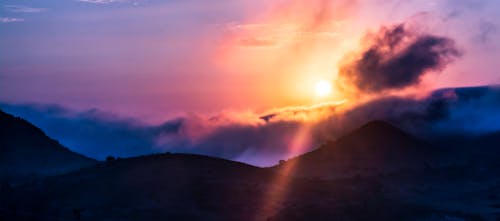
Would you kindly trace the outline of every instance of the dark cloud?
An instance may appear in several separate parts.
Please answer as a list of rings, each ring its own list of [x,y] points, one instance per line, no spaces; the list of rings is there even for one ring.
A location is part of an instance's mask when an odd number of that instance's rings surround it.
[[[339,70],[339,78],[341,83],[340,87],[345,87],[345,85],[354,85],[359,91],[375,93],[393,89],[401,89],[410,86],[419,84],[421,77],[429,71],[436,71],[440,70],[450,62],[455,57],[459,56],[460,52],[455,46],[454,41],[448,38],[415,33],[407,29],[403,23],[392,27],[382,27],[378,33],[367,35],[364,40],[368,45],[360,54],[352,55],[345,58],[341,63]]]

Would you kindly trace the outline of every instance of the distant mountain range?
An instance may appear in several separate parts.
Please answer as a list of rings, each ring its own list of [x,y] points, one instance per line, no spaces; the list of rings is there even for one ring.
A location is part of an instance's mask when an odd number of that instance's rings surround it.
[[[500,220],[500,161],[499,150],[494,154],[498,133],[476,139],[457,149],[440,141],[438,145],[421,140],[387,123],[380,121],[370,122],[334,141],[328,141],[315,150],[268,168],[261,168],[228,160],[198,155],[169,153],[122,159],[112,159],[106,162],[98,162],[70,151],[46,136],[37,128],[25,121],[1,112],[1,138],[0,175],[5,180],[0,189],[0,220],[343,220]],[[26,179],[33,181],[20,185],[10,185],[10,178],[15,181]],[[474,142],[488,144],[487,153],[480,147],[474,147]],[[463,148],[468,148],[470,156],[464,158]]]

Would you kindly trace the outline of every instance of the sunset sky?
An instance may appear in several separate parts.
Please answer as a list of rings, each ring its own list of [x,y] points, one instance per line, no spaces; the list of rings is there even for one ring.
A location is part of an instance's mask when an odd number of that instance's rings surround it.
[[[219,148],[214,155],[252,162],[266,161],[245,158],[262,146],[288,147],[267,153],[281,158],[284,151],[299,153],[320,137],[316,131],[341,127],[331,121],[332,111],[338,105],[347,107],[387,95],[402,95],[420,98],[439,88],[500,84],[498,61],[500,54],[500,4],[495,0],[355,0],[219,0],[67,0],[61,1],[3,0],[0,7],[0,101],[5,109],[26,118],[77,151],[101,159],[108,154],[121,155],[116,150],[88,149],[91,145],[101,146],[114,139],[113,135],[103,138],[113,128],[119,128],[120,137],[131,132],[130,141],[123,141],[122,147],[151,146],[167,146],[167,150],[189,146],[194,149],[203,146],[201,153],[211,152],[211,146],[236,147],[239,151],[228,154]],[[72,129],[60,129],[75,122],[80,126],[88,122],[92,130],[79,128],[80,134],[70,134]],[[35,109],[49,115],[36,115],[21,105],[35,105]],[[237,138],[227,141],[217,135],[228,131]],[[122,155],[144,153],[135,149]],[[299,126],[295,123],[303,121],[315,123]],[[285,126],[272,123],[281,120],[287,121]],[[413,75],[406,78],[398,78],[407,72]],[[486,121],[477,128],[490,127]],[[361,123],[362,117],[349,120]],[[91,137],[96,143],[86,144]],[[174,138],[166,131],[175,131]],[[447,99],[453,96],[442,92]]]
[[[336,81],[339,60],[348,53],[359,50],[362,38],[367,32],[376,31],[381,25],[408,22],[427,32],[452,38],[464,53],[460,58],[422,84],[426,88],[432,88],[500,83],[496,61],[500,53],[498,26],[500,5],[494,1],[454,0],[416,1],[366,0],[351,1],[261,0],[252,1],[228,0],[210,2],[197,0],[181,1],[119,0],[19,1],[5,0],[1,5],[0,42],[0,101],[12,103],[44,103],[57,104],[78,110],[96,108],[127,116],[139,117],[149,121],[160,121],[184,112],[217,112],[223,110],[249,110],[264,111],[270,108],[297,105],[307,105],[330,100],[342,100],[342,95],[334,90],[328,98],[318,98],[314,93],[314,85],[318,80]]]

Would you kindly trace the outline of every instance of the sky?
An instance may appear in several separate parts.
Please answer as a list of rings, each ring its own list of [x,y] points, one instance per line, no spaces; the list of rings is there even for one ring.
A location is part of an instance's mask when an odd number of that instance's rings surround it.
[[[493,0],[487,1],[462,0],[408,1],[374,0],[341,1],[299,0],[263,1],[224,0],[210,3],[198,0],[180,1],[85,0],[47,1],[5,0],[1,4],[0,43],[0,89],[0,100],[5,102],[58,104],[79,110],[95,108],[157,122],[184,112],[218,112],[222,110],[253,110],[264,111],[269,108],[296,105],[308,105],[319,102],[312,89],[315,82],[322,79],[334,81],[337,75],[339,61],[346,53],[357,50],[363,34],[377,29],[382,25],[403,22],[420,23],[420,29],[453,38],[464,53],[459,62],[454,63],[429,82],[431,88],[480,85],[500,82],[495,63],[500,51],[498,27],[500,4]],[[331,99],[341,100],[343,96],[333,93]]]
[[[354,0],[224,0],[218,1],[186,0],[50,0],[44,1],[22,0],[3,0],[0,6],[0,106],[30,120],[67,146],[101,160],[107,155],[131,156],[156,151],[172,150],[203,153],[265,165],[307,150],[322,140],[336,136],[313,132],[322,129],[331,129],[332,119],[375,100],[398,95],[421,99],[416,103],[429,105],[433,91],[443,88],[500,84],[497,61],[500,56],[500,3],[495,0]],[[322,80],[332,83],[332,93],[322,97],[315,94],[315,84]],[[114,139],[131,138],[119,145],[126,150],[106,146],[109,138],[99,138],[106,131]],[[279,148],[265,152],[269,159],[264,159],[258,154],[261,146]],[[84,135],[72,134],[60,128],[76,129]],[[360,123],[370,117],[360,117],[349,121]],[[239,138],[226,142],[224,133]],[[491,128],[491,125],[472,125],[478,128]],[[455,122],[438,127],[450,128]],[[93,138],[95,143],[82,143]],[[354,123],[345,128],[355,128]]]

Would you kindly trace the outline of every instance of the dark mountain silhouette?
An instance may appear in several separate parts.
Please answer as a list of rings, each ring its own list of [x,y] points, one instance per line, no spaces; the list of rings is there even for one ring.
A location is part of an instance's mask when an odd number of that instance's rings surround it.
[[[35,179],[36,177],[60,174],[88,166],[94,165],[97,161],[73,152],[69,150],[54,140],[46,136],[43,131],[26,121],[22,119],[0,111],[0,180],[16,183]]]
[[[490,220],[497,216],[495,206],[499,204],[500,180],[496,175],[500,168],[482,164],[432,166],[420,169],[424,159],[433,160],[443,152],[386,123],[377,121],[365,125],[334,142],[328,142],[317,150],[298,157],[274,168],[261,168],[237,162],[212,157],[188,154],[160,154],[123,159],[115,159],[65,174],[43,178],[33,183],[12,188],[4,185],[0,189],[0,220],[253,220],[435,220]],[[370,173],[353,176],[331,176],[327,169],[338,171],[334,165],[346,170],[354,166],[384,168],[395,167],[390,174]],[[304,177],[308,168],[318,169],[317,176]],[[294,167],[290,166],[293,161],[299,162]],[[288,169],[285,175],[281,169]]]
[[[448,217],[473,221],[474,216],[452,211],[437,209],[393,198],[386,198],[382,182],[376,178],[361,178],[338,180],[322,180],[294,178],[277,174],[270,170],[240,163],[206,156],[183,154],[158,154],[155,155],[118,160],[102,163],[95,167],[88,168],[64,175],[45,178],[36,185],[19,187],[8,192],[9,197],[0,198],[0,216],[3,208],[5,217],[21,220],[284,220],[331,220],[339,217],[345,220],[423,220],[434,217]],[[1,207],[2,203],[7,206]]]
[[[291,159],[275,167],[278,171],[282,170],[287,171],[292,167],[295,175],[315,177],[338,177],[388,172],[405,168],[420,168],[432,165],[438,163],[436,157],[443,157],[444,150],[433,146],[420,140],[388,123],[381,121],[372,121],[336,140],[327,142],[322,145],[317,149],[310,152]]]

